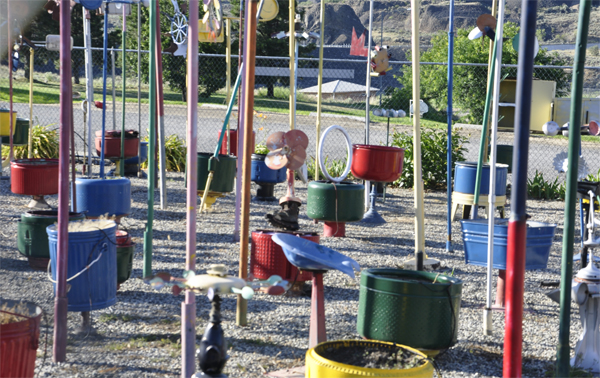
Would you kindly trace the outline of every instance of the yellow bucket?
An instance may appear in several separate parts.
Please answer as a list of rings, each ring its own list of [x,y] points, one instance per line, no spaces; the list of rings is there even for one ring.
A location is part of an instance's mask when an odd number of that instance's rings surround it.
[[[339,340],[320,343],[314,348],[308,350],[306,354],[306,362],[305,360],[306,369],[305,378],[357,378],[368,377],[425,378],[432,378],[434,369],[433,365],[426,355],[415,349],[402,345],[395,344],[387,342],[372,340]],[[347,348],[349,347],[374,347],[395,348],[399,347],[414,353],[423,358],[424,363],[418,367],[403,369],[389,369],[367,368],[336,362],[323,357],[322,352],[327,348]]]
[[[0,111],[0,136],[10,136],[10,110],[2,108]],[[14,135],[14,133],[16,128],[17,112],[13,110],[12,131]]]

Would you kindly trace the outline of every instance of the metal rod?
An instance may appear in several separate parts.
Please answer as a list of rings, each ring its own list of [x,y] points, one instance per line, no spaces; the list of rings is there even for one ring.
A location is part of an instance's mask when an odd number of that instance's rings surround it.
[[[489,62],[495,60],[493,54],[496,49],[495,42],[490,40],[489,44],[488,61],[487,67],[488,69],[488,79],[493,76],[494,68],[490,66]],[[486,124],[486,132],[484,136],[484,150],[483,159],[484,163],[488,161],[488,152],[489,130],[489,108],[487,113],[483,113],[488,115],[488,124]],[[498,14],[498,0],[492,0],[492,10],[491,14],[495,19]],[[487,87],[487,91],[493,91],[491,90],[493,83]]]
[[[571,297],[573,254],[575,219],[578,172],[579,148],[581,141],[581,134],[580,130],[585,57],[587,44],[591,7],[592,0],[581,0],[579,6],[579,16],[574,65],[573,67],[574,75],[572,83],[571,104],[569,134],[568,167],[566,179],[565,213],[561,271],[560,316],[557,355],[557,376],[568,376],[570,365],[570,349],[569,340],[571,308]]]
[[[227,42],[226,49],[226,97],[227,101],[230,101],[231,95],[231,70],[232,66],[231,57],[231,24],[232,20],[227,17],[225,21],[226,25]],[[231,151],[230,125],[230,122],[227,122],[227,131],[226,129],[227,137],[227,148],[226,146],[227,155],[229,155]]]
[[[318,91],[317,100],[317,111],[316,130],[315,157],[316,155],[315,164],[315,175],[314,179],[315,181],[319,180],[319,170],[320,168],[318,160],[318,155],[321,131],[322,96],[323,73],[324,43],[324,34],[325,12],[325,0],[321,0],[320,7],[320,34],[319,57]]]
[[[218,140],[213,156],[217,158],[223,142],[224,136],[225,127],[229,124],[229,120],[232,112],[236,97],[240,84],[243,71],[243,63],[239,70],[240,71],[236,80],[231,98],[230,98],[223,125],[221,129],[221,134]],[[207,189],[208,192],[208,186]]]
[[[94,104],[93,74],[92,57],[91,30],[91,22],[90,18],[91,16],[89,11],[82,6],[83,16],[85,57],[86,90],[86,99],[87,99],[85,116],[87,117],[87,128],[88,132],[87,139],[87,173],[88,177],[92,175],[92,153],[93,139],[94,137],[92,131],[92,108]]]
[[[8,34],[7,32],[8,50],[9,86],[9,152],[8,161],[12,161],[14,157],[13,154],[13,124],[14,120],[13,107],[13,62],[12,58],[13,48],[12,44],[13,42],[13,30],[12,32],[10,5],[11,1],[7,0],[7,26]]]
[[[138,31],[137,40],[138,47],[137,52],[137,61],[138,95],[138,135],[140,139],[140,143],[138,145],[138,170],[137,174],[139,178],[142,174],[141,173],[141,142],[142,138],[141,127],[141,8],[142,4],[139,2],[137,8],[137,33]]]
[[[239,274],[239,278],[247,278],[248,264],[249,220],[250,206],[251,160],[252,148],[253,120],[254,93],[255,77],[256,33],[257,25],[256,20],[257,4],[258,0],[250,0],[246,10],[246,22],[245,68],[244,72],[246,87],[243,113],[244,111],[244,145],[243,154],[238,153],[238,160],[242,155],[242,188],[241,199],[242,197],[241,210],[242,217],[241,224],[240,247]],[[247,324],[247,301],[238,295],[237,302],[236,323],[243,326]]]
[[[243,150],[243,140],[242,135],[244,135],[244,115],[242,111],[244,107],[245,91],[245,78],[244,73],[239,71],[244,58],[243,53],[243,46],[244,42],[243,35],[243,26],[244,0],[240,0],[239,35],[238,39],[239,43],[238,59],[238,75],[242,75],[241,88],[238,100],[237,150],[238,157],[236,179],[236,204],[234,216],[234,227],[233,240],[237,243],[240,239],[241,207],[242,179],[242,170],[239,168],[242,161],[238,158]]]
[[[119,175],[124,178],[125,174],[124,168],[125,156],[125,139],[126,107],[126,48],[126,6],[124,3],[122,6],[123,10],[122,17],[122,53],[122,74],[121,72],[122,80],[122,116],[121,139],[121,144],[119,166]]]
[[[28,145],[28,158],[30,159],[33,157],[32,152],[32,138],[33,116],[33,81],[34,63],[35,51],[33,47],[30,47],[30,73],[29,104],[29,122]]]
[[[365,127],[364,142],[368,145],[370,141],[370,96],[371,76],[370,74],[371,70],[370,66],[371,60],[370,56],[372,47],[373,9],[374,5],[374,0],[369,0],[369,21],[367,49],[366,82],[366,92],[365,115]],[[364,184],[365,188],[364,195],[365,212],[369,207],[370,203],[369,199],[370,187],[370,182],[365,180]]]
[[[452,119],[453,83],[453,66],[454,44],[454,0],[450,0],[449,11],[448,49],[448,57],[447,80],[448,84],[447,113],[447,177],[447,232],[446,251],[453,251],[452,246],[451,206],[452,204],[451,196],[452,192]],[[389,136],[389,117],[388,119],[388,138]]]
[[[289,116],[290,130],[295,129],[295,118],[294,114],[295,106],[295,100],[294,94],[292,89],[295,87],[295,43],[296,45],[295,36],[295,0],[289,0],[289,54],[290,60],[289,64],[290,74],[290,85],[289,104],[290,118]]]
[[[493,90],[493,100],[491,130],[492,142],[489,182],[488,205],[488,229],[487,252],[487,270],[486,305],[483,312],[483,329],[485,335],[492,335],[492,291],[493,269],[494,243],[495,219],[495,205],[496,157],[497,131],[499,115],[500,86],[501,76],[502,46],[504,16],[505,0],[500,0],[500,3],[494,44],[498,50],[495,53],[495,64]],[[472,209],[476,212],[476,203]]]
[[[187,179],[186,202],[186,270],[195,271],[196,239],[197,188],[197,137],[198,111],[197,107],[198,99],[198,20],[199,4],[198,0],[189,0],[189,12],[187,68],[187,116],[188,120],[187,129],[187,142],[186,173]],[[182,338],[182,365],[181,378],[189,378],[195,371],[194,354],[195,350],[196,306],[194,292],[185,291],[185,301],[181,304],[182,314],[181,332]]]
[[[424,218],[424,189],[422,177],[421,154],[420,112],[420,65],[419,26],[420,4],[420,0],[411,0],[412,40],[412,59],[413,63],[412,67],[413,81],[413,132],[414,136],[413,140],[414,176],[414,194],[415,216],[415,258],[417,270],[423,270],[423,261],[425,253]]]
[[[105,165],[104,161],[105,153],[104,154],[105,146],[106,103],[106,83],[107,79],[108,41],[108,3],[104,3],[104,24],[103,47],[103,97],[102,106],[101,145],[100,168],[100,178],[104,178],[104,169]]]
[[[159,172],[160,182],[160,208],[165,209],[167,205],[166,184],[166,161],[165,138],[164,112],[163,93],[162,57],[161,45],[162,47],[160,28],[160,19],[158,16],[156,19],[158,33],[156,33],[156,39],[157,37],[155,52],[156,56],[157,94],[158,126],[158,140],[159,164],[160,168]],[[158,0],[155,7],[157,7],[156,14],[160,16],[160,6]]]
[[[116,130],[116,98],[115,77],[115,52],[114,48],[111,48],[111,66],[112,75],[111,73],[112,81],[112,102],[113,122],[113,130]]]
[[[71,36],[71,22],[70,0],[61,0],[60,9],[60,123],[59,164],[58,222],[57,261],[55,305],[53,358],[54,362],[64,362],[66,358],[67,334],[67,307],[68,303],[67,292],[68,243],[69,183],[69,138],[72,121],[72,97],[70,40]]]
[[[146,229],[144,233],[144,249],[143,276],[146,277],[152,275],[152,249],[154,206],[154,195],[156,167],[156,159],[154,154],[156,143],[156,90],[156,58],[155,54],[150,54],[149,59],[149,135],[148,158],[148,211]],[[157,16],[156,5],[157,0],[150,0],[149,12],[150,18],[150,51],[155,51],[157,41],[156,36],[157,32],[156,23]],[[190,188],[191,182],[188,186]]]

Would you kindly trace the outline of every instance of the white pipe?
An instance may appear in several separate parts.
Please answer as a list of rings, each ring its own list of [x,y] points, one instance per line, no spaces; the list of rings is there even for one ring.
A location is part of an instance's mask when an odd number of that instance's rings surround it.
[[[370,67],[371,55],[370,57],[372,46],[371,42],[372,40],[372,33],[373,15],[374,1],[370,0],[369,11],[369,23],[368,40],[366,76],[366,101],[365,124],[365,144],[369,144],[370,138],[369,132],[370,124],[370,90],[371,82]],[[364,193],[365,197],[365,212],[368,208],[370,203],[369,199],[370,191],[370,182],[365,180],[365,189]]]
[[[492,319],[492,271],[494,251],[493,250],[494,246],[495,206],[496,157],[497,151],[497,134],[499,111],[498,107],[500,91],[502,52],[503,25],[505,0],[501,0],[499,7],[497,24],[496,29],[496,44],[497,50],[494,77],[493,99],[491,133],[491,142],[492,146],[491,150],[490,169],[490,178],[488,198],[488,236],[487,277],[487,285],[486,306],[484,309],[484,334],[491,335],[493,330]]]
[[[92,53],[91,46],[92,48],[91,39],[91,22],[85,15],[90,12],[82,7],[83,15],[85,58],[86,89],[86,96],[87,102],[86,106],[88,134],[87,138],[88,150],[88,161],[87,172],[88,176],[92,176],[92,150],[93,146],[92,119],[92,107],[94,103],[93,80]]]

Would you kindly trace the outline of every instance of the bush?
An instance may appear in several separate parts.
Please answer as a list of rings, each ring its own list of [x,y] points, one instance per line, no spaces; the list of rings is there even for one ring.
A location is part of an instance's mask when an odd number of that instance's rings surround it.
[[[536,170],[535,175],[533,179],[528,179],[527,184],[527,193],[529,198],[534,199],[559,199],[564,200],[566,192],[566,187],[564,183],[559,182],[558,177],[552,182],[545,180],[542,173]]]
[[[421,150],[422,172],[423,181],[425,189],[445,189],[447,184],[447,175],[445,162],[447,155],[447,132],[434,129],[425,128],[421,130]],[[405,149],[404,159],[404,163],[401,177],[392,184],[392,185],[411,189],[414,185],[413,135],[405,132],[402,133],[394,131],[391,145]],[[465,160],[464,153],[467,151],[464,145],[468,142],[468,137],[455,132],[452,135],[452,143],[453,147],[452,154],[452,173],[456,162]]]
[[[32,158],[58,158],[59,154],[59,137],[56,129],[50,129],[51,124],[47,126],[35,125],[32,129]],[[20,145],[18,146],[13,146],[14,159],[24,159],[28,158],[28,145]],[[8,145],[2,145],[2,158],[7,158],[9,154],[10,146]]]
[[[187,148],[184,143],[184,140],[174,134],[169,136],[165,141],[166,169],[167,171],[180,172],[185,172],[186,162]],[[140,165],[144,169],[148,169],[148,160]],[[144,138],[147,142],[148,137]],[[149,159],[150,157],[150,151],[149,153]]]
[[[328,174],[332,177],[338,177],[342,175],[345,169],[347,161],[347,158],[336,160],[334,159],[330,161],[328,155],[325,158],[324,164],[327,169]],[[314,180],[317,161],[312,155],[309,162],[308,159],[306,162],[309,180]],[[351,181],[356,180],[350,171],[348,175],[344,181]],[[319,175],[321,180],[326,180],[319,166]]]

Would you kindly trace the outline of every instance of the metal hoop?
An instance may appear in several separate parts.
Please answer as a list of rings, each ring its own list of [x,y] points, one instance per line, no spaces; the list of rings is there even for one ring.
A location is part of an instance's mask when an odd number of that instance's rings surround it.
[[[184,14],[180,12],[176,12],[172,18],[171,27],[171,35],[174,43],[178,45],[184,44],[187,40],[188,28],[188,22],[187,18]]]
[[[352,162],[352,146],[349,135],[345,129],[338,125],[333,125],[326,129],[323,133],[321,137],[319,142],[318,159],[320,167],[325,177],[330,181],[338,183],[344,180],[347,176],[349,174]],[[348,153],[347,158],[346,167],[342,175],[334,178],[329,175],[325,166],[322,158],[324,141],[329,132],[336,129],[340,130],[344,136],[347,144],[347,149]]]

